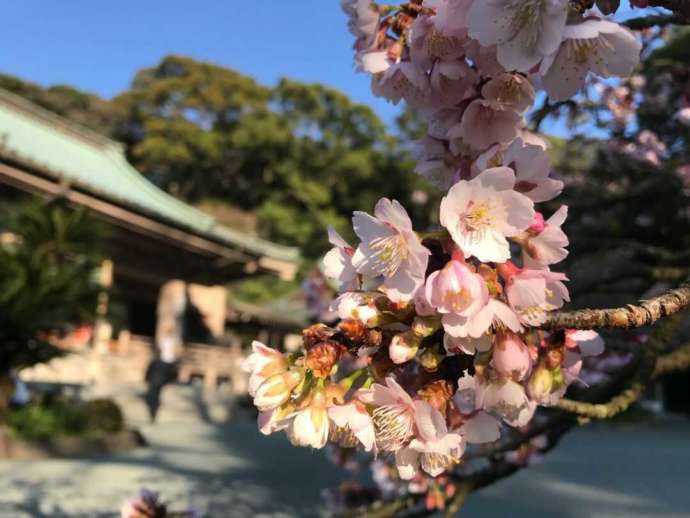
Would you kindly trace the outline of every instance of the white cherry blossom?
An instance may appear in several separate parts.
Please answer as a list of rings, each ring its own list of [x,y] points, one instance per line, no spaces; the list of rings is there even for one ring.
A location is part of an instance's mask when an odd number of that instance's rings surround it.
[[[462,252],[468,257],[473,256],[483,262],[504,262],[510,258],[510,249],[507,237],[514,236],[528,228],[534,217],[533,202],[525,196],[515,191],[515,175],[512,169],[504,166],[486,170],[470,181],[462,180],[454,185],[442,200],[440,210],[440,223],[447,228],[451,236]]]

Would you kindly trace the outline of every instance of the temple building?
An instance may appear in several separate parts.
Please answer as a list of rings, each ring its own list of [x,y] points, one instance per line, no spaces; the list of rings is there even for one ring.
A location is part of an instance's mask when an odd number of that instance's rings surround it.
[[[210,355],[208,361],[219,363],[217,355],[242,346],[233,325],[245,325],[252,321],[265,328],[264,333],[281,342],[299,326],[296,321],[272,322],[270,318],[257,319],[255,315],[234,322],[227,317],[243,313],[228,307],[227,283],[253,275],[274,275],[283,279],[292,279],[298,268],[300,257],[297,251],[224,226],[211,216],[167,194],[146,179],[126,161],[122,145],[33,104],[11,93],[0,90],[0,200],[10,200],[32,195],[48,198],[62,198],[71,204],[88,207],[93,215],[106,222],[109,229],[106,246],[107,258],[98,276],[105,292],[97,311],[102,315],[89,330],[78,335],[92,355],[117,354],[119,358],[150,357],[151,344],[164,339],[176,341],[183,363],[196,343]],[[203,375],[209,383],[226,374],[214,372],[209,375],[182,368],[183,376]],[[123,311],[120,322],[109,322],[109,306],[115,304]],[[203,369],[196,354],[196,369]]]

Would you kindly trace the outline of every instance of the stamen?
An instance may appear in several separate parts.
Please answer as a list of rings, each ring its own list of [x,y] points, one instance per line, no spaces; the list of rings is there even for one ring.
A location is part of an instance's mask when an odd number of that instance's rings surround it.
[[[372,419],[376,428],[376,436],[377,442],[382,450],[395,450],[402,446],[406,440],[412,433],[413,423],[408,408],[401,405],[385,405],[375,409],[372,414]]]

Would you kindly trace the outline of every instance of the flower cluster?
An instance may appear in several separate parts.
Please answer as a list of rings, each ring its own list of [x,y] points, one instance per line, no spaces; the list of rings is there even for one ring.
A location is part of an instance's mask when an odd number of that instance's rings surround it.
[[[629,75],[639,58],[640,45],[627,29],[582,10],[581,3],[562,0],[415,0],[398,6],[378,5],[368,0],[342,0],[355,42],[356,66],[372,75],[372,91],[396,103],[402,99],[425,115],[429,133],[416,145],[417,171],[445,192],[438,211],[440,229],[425,233],[416,232],[403,205],[382,197],[372,213],[354,212],[353,229],[359,241],[352,245],[331,229],[329,237],[333,247],[324,258],[324,273],[340,285],[340,294],[331,307],[341,320],[335,325],[316,324],[303,332],[303,351],[286,356],[256,341],[244,367],[250,374],[250,392],[259,411],[259,427],[264,434],[284,429],[293,445],[321,448],[328,442],[394,457],[398,477],[409,481],[422,472],[436,478],[459,462],[468,445],[499,441],[502,427],[526,426],[538,405],[552,406],[578,377],[585,357],[602,353],[604,341],[593,331],[541,331],[549,313],[569,300],[565,274],[550,270],[567,256],[568,238],[561,228],[568,214],[565,205],[546,218],[537,205],[554,199],[562,191],[563,183],[551,177],[545,141],[524,129],[524,114],[532,107],[539,85],[554,99],[566,99],[582,88],[589,72],[602,76]]]

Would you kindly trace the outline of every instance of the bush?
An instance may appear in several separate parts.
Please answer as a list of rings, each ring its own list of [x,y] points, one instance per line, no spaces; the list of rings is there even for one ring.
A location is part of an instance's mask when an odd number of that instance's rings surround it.
[[[41,403],[33,403],[10,411],[8,421],[9,427],[17,436],[33,439],[45,439],[60,436],[94,436],[121,431],[124,427],[124,420],[121,410],[113,401],[105,399],[99,399],[83,402],[76,402],[63,398]]]

